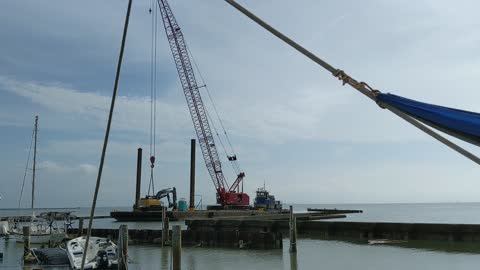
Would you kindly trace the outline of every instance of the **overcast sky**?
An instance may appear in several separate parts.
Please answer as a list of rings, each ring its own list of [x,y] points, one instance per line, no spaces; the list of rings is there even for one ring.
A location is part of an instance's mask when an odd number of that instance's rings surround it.
[[[344,86],[327,72],[265,31],[221,0],[177,0],[170,3],[214,99],[234,146],[241,166],[246,173],[245,188],[253,199],[255,189],[263,184],[282,201],[297,203],[477,202],[480,194],[480,170],[475,164],[449,149],[378,106],[348,86]],[[8,1],[1,2],[0,15],[0,193],[0,208],[17,206],[35,115],[40,116],[37,207],[87,206],[91,203],[117,61],[127,1]],[[480,22],[478,1],[392,1],[240,0],[247,8],[337,68],[341,68],[360,81],[367,81],[373,88],[422,101],[479,112]],[[110,140],[99,199],[99,206],[128,206],[134,203],[136,148],[144,147],[143,194],[147,191],[148,183],[151,16],[148,12],[150,0],[134,1]],[[190,140],[195,134],[163,29],[159,20],[157,55],[157,165],[154,172],[156,189],[176,186],[180,197],[188,197],[189,157]],[[214,202],[215,192],[197,147],[197,193],[202,195],[205,202]],[[227,178],[233,181],[234,173],[225,160],[223,166]],[[24,193],[30,194],[30,171]],[[21,206],[30,205],[27,197]],[[478,154],[478,149],[465,145]]]

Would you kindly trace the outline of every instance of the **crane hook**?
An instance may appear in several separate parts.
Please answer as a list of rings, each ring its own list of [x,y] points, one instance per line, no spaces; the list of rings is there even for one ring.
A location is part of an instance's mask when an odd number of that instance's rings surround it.
[[[152,170],[154,168],[155,158],[155,156],[151,156],[150,158],[151,166]]]

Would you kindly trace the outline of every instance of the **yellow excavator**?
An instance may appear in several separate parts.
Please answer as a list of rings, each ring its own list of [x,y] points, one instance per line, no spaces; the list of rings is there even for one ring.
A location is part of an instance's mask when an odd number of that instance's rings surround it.
[[[176,210],[178,206],[177,205],[177,199],[176,188],[174,187],[172,188],[163,189],[159,191],[158,191],[156,195],[152,196],[153,195],[148,195],[143,198],[140,199],[139,207],[137,207],[141,210],[146,210],[144,211],[153,210],[157,210],[164,206],[160,199],[162,199],[166,197],[168,202],[168,204],[167,208],[171,208],[172,210]],[[170,198],[170,193],[172,196],[172,198]]]

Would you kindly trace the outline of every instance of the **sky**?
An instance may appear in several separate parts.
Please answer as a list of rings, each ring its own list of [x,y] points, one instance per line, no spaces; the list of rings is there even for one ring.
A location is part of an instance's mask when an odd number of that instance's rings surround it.
[[[280,200],[286,203],[396,203],[419,202],[477,202],[480,194],[480,171],[477,165],[421,132],[334,78],[329,73],[258,26],[223,1],[176,0],[170,4],[217,107],[246,177],[244,187],[253,199],[255,190],[264,185]],[[109,108],[127,1],[23,1],[5,0],[0,11],[0,139],[0,208],[17,207],[33,128],[34,116],[39,115],[36,207],[83,207],[91,204]],[[398,1],[238,0],[241,4],[326,61],[376,89],[421,101],[479,112],[480,21],[477,14],[480,4],[475,1],[445,1],[419,0],[413,5]],[[98,206],[129,206],[133,204],[135,191],[136,152],[138,147],[144,148],[142,194],[146,195],[150,178],[150,78],[152,31],[150,0],[133,4],[111,133],[98,202]],[[195,134],[162,25],[158,20],[156,84],[157,98],[154,181],[156,189],[176,186],[180,198],[188,198],[190,140]],[[197,191],[206,205],[214,202],[215,191],[197,147]],[[27,170],[27,178],[20,206],[29,207],[31,170]],[[232,182],[235,174],[220,149],[225,176]],[[212,104],[201,89],[207,108],[212,113]],[[475,153],[480,152],[474,146],[458,143]]]

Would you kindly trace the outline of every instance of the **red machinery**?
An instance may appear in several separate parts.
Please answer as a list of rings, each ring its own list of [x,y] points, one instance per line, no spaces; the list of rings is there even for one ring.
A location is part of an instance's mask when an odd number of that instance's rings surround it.
[[[222,171],[222,166],[207,117],[207,113],[203,103],[190,59],[182,32],[177,22],[167,1],[165,0],[157,0],[167,37],[185,96],[206,166],[217,192],[217,203],[224,207],[249,207],[249,195],[243,192],[243,186],[240,192],[240,187],[245,176],[243,172],[238,171],[237,177],[233,184],[229,187]],[[236,161],[236,156],[228,157],[230,161]]]

